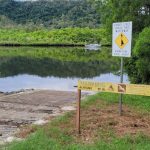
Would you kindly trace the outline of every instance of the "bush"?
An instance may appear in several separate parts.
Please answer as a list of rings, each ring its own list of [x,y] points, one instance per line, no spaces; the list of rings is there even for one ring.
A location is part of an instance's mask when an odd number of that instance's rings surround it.
[[[12,44],[16,43],[21,44],[63,44],[76,44],[95,43],[100,43],[104,44],[106,43],[105,36],[106,38],[105,29],[101,28],[99,29],[81,28],[70,28],[56,29],[50,30],[45,28],[38,30],[34,30],[26,31],[26,29],[22,29],[18,28],[20,29],[0,29],[0,43],[3,44],[7,44],[5,43]]]
[[[133,56],[129,62],[128,61],[127,68],[128,72],[131,82],[138,83],[142,83],[149,84],[150,82],[150,27],[146,27],[139,35],[139,37],[136,42],[135,46],[133,50]]]

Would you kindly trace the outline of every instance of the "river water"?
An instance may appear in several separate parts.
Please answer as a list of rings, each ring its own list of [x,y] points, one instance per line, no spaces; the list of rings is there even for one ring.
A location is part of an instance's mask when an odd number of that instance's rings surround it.
[[[103,48],[98,51],[87,51],[82,48],[33,48],[29,47],[17,48],[18,47],[8,48],[0,47],[0,91],[4,92],[8,92],[17,91],[24,89],[44,89],[66,91],[73,91],[77,89],[74,87],[80,79],[97,81],[102,82],[120,82],[120,77],[118,73],[120,65],[119,62],[119,58],[113,58],[111,55],[111,49],[107,48]],[[127,74],[124,74],[124,82],[127,83],[129,82]]]

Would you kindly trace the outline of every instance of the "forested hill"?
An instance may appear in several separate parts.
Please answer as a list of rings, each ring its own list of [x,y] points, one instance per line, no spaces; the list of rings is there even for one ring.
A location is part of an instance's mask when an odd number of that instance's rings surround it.
[[[9,24],[34,24],[53,28],[74,27],[89,27],[94,28],[99,26],[100,24],[100,14],[96,12],[96,9],[94,5],[87,0],[47,0],[29,1],[25,1],[5,0],[0,0],[0,25],[3,26]]]

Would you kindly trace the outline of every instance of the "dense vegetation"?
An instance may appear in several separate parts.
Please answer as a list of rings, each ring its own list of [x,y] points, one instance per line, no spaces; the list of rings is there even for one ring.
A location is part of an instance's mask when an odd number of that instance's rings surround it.
[[[128,62],[127,63],[127,69],[129,74],[131,78],[131,81],[137,83],[145,83],[150,84],[150,27],[148,28],[147,26],[139,35],[139,37],[136,42],[135,46],[133,50],[133,55],[132,59]]]
[[[56,29],[51,30],[47,29],[40,29],[42,30],[31,29],[31,30],[27,28],[27,29],[20,28],[18,29],[0,29],[0,44],[5,44],[9,43],[16,44],[26,44],[24,45],[33,44],[74,44],[78,44],[95,43],[100,43],[106,44],[108,43],[106,39],[105,40],[106,35],[105,35],[106,33],[104,29],[98,29],[80,28],[74,28]]]
[[[29,27],[34,25],[41,26],[45,26],[51,28],[56,28],[77,27],[89,27],[93,28],[101,26],[100,25],[100,14],[96,12],[96,8],[91,4],[89,0],[52,0],[54,1],[48,0],[41,0],[33,2],[29,1],[19,2],[20,1],[10,0],[0,0],[0,26],[6,25],[5,21],[8,21],[8,27],[13,21],[13,24],[27,24]]]
[[[150,4],[149,0],[133,0],[135,1],[129,0],[94,0],[94,3],[98,3],[96,5],[99,9],[101,16],[102,23],[106,26],[109,32],[112,30],[112,24],[113,22],[117,22],[132,21],[133,23],[133,34],[138,33],[142,31],[142,29],[150,25],[150,18],[149,20],[150,12]],[[101,13],[102,12],[104,13]]]
[[[106,28],[106,30],[108,34],[107,38],[111,41],[112,33],[112,24],[113,22],[117,22],[132,21],[133,23],[133,50],[131,59],[126,59],[126,66],[131,82],[136,83],[142,83],[149,84],[150,82],[150,53],[150,35],[149,37],[150,31],[150,4],[149,0],[121,0],[104,0],[106,1],[100,0],[94,0],[93,2],[97,7],[101,15],[101,21]]]

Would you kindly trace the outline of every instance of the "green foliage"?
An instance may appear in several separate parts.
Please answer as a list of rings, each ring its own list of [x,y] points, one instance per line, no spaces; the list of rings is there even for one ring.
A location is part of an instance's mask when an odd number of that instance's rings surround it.
[[[137,83],[144,83],[149,84],[150,82],[150,27],[147,27],[139,34],[139,38],[137,39],[136,44],[133,51],[133,55],[134,55],[131,59],[127,64],[127,67],[128,73],[132,82]]]
[[[102,23],[105,24],[109,31],[111,31],[112,27],[112,23],[115,22],[132,21],[133,21],[133,29],[134,33],[137,32],[139,33],[143,28],[148,26],[150,25],[150,21],[149,17],[150,13],[150,5],[149,0],[133,0],[135,1],[129,0],[108,0],[102,1],[104,0],[99,0],[102,4],[100,8],[100,11],[102,11],[101,15]]]
[[[77,44],[94,43],[98,43],[102,42],[104,45],[107,41],[103,37],[105,34],[105,30],[103,29],[99,29],[81,28],[73,28],[55,29],[51,30],[47,29],[40,29],[36,30],[36,29],[31,30],[27,28],[27,29],[20,28],[16,29],[15,28],[13,29],[0,29],[0,43],[3,44],[11,43],[12,44],[18,43],[19,44],[26,44],[24,45],[31,44]]]
[[[150,57],[150,27],[146,27],[139,35],[139,39],[138,39],[134,48],[134,53],[136,56],[143,57]]]
[[[149,34],[149,30],[148,28],[143,31],[140,35],[139,39],[137,41],[138,34],[145,28],[150,26],[150,5],[149,0],[98,0],[94,0],[94,2],[101,15],[101,21],[104,26],[105,26],[106,30],[108,36],[107,37],[108,41],[111,41],[112,37],[112,23],[117,22],[133,21],[133,42],[132,44],[134,48],[134,51],[132,57],[129,61],[127,59],[126,65],[127,71],[130,77],[131,82],[136,83],[144,83],[149,84],[150,82],[150,48],[150,44],[149,40],[150,38]]]
[[[96,12],[96,8],[87,0],[52,0],[54,1],[48,0],[40,0],[32,2],[30,1],[26,1],[22,2],[11,0],[1,0],[0,3],[0,15],[6,16],[9,19],[18,24],[25,24],[32,25],[32,23],[37,25],[38,26],[45,26],[51,28],[56,28],[77,27],[88,27],[92,28],[99,27],[100,23],[100,17],[99,13]]]

